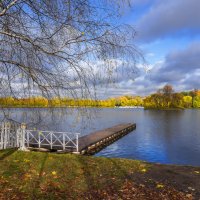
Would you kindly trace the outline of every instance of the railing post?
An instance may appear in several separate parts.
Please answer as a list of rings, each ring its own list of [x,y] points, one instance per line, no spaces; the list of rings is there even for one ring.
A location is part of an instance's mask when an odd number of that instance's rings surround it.
[[[4,147],[2,148],[6,149],[7,145],[7,123],[5,123],[4,126]]]
[[[65,150],[65,134],[63,132],[63,150]]]
[[[39,136],[38,141],[39,145],[39,149],[41,146],[41,140],[40,136],[41,132],[40,131],[38,132]]]
[[[30,136],[29,138],[29,132],[26,132],[27,136],[27,145],[29,148],[29,140]]]
[[[14,135],[15,133],[14,138],[14,147],[17,147],[17,129],[18,129],[16,124],[15,123],[14,130]]]
[[[26,124],[24,123],[21,124],[22,134],[22,148],[24,151],[25,147],[25,136],[26,130],[25,132],[26,126]]]
[[[21,126],[17,131],[17,141],[19,148],[19,150],[26,151],[27,150],[25,146],[25,140],[26,128],[26,124],[24,123],[22,123]]]
[[[2,122],[1,127],[1,132],[0,139],[1,137],[0,144],[0,149],[3,149],[4,138],[3,138],[4,124]]]
[[[76,133],[76,148],[77,154],[79,151],[79,146],[78,137],[78,133]]]
[[[50,144],[51,150],[53,145],[52,142],[52,134],[54,133],[50,132]]]

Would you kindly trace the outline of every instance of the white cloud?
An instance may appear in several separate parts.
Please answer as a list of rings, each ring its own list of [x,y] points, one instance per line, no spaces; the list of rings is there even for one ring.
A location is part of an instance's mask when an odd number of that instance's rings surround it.
[[[138,34],[138,39],[145,42],[149,42],[154,40],[168,36],[171,36],[178,33],[182,34],[182,35],[190,33],[190,35],[198,35],[200,30],[200,14],[199,10],[200,6],[200,0],[169,0],[167,1],[157,1],[145,15],[139,20],[137,24]]]
[[[144,69],[141,67],[139,67],[141,71],[140,76],[136,77],[134,81],[130,79],[124,78],[114,87],[111,86],[106,88],[102,87],[98,89],[99,97],[119,96],[128,94],[133,95],[147,95],[151,93],[155,92],[160,88],[161,88],[166,84],[170,84],[174,86],[175,91],[191,90],[195,88],[200,90],[200,64],[199,60],[200,56],[200,43],[197,41],[192,43],[183,50],[177,50],[166,55],[165,60],[159,60],[154,64],[149,66],[151,70],[147,73],[144,73]]]

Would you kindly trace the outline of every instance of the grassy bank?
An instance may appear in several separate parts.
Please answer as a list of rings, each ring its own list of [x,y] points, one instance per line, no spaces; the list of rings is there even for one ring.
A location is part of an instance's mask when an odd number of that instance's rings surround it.
[[[5,150],[0,152],[0,199],[85,199],[138,199],[167,199],[171,200],[176,199],[200,199],[200,181],[200,168],[151,164],[139,161],[123,159],[116,159],[89,157],[77,155],[65,154],[56,154],[33,152],[22,152],[14,150]]]

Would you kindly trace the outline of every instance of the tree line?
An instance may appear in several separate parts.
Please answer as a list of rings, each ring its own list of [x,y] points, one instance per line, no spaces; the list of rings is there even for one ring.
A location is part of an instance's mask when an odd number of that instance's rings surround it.
[[[155,93],[143,99],[143,106],[146,108],[162,109],[179,108],[200,108],[200,90],[194,89],[196,90],[191,91],[183,92],[178,93],[174,91],[172,86],[167,84],[164,87],[160,89]]]
[[[62,98],[55,97],[50,99],[44,97],[38,96],[26,98],[22,98],[4,97],[0,98],[0,107],[109,107],[132,106],[143,106],[150,109],[159,109],[182,108],[200,108],[200,90],[196,90],[184,92],[179,92],[181,93],[174,92],[172,85],[166,85],[155,93],[145,97],[137,96],[131,96],[129,95],[112,98],[104,99],[106,100],[82,99],[77,99],[64,97]]]
[[[103,100],[85,99],[80,99],[64,98],[60,98],[54,97],[56,98],[49,99],[42,97],[38,96],[36,97],[27,98],[23,98],[17,99],[12,97],[8,97],[0,98],[0,107],[105,107],[126,106],[142,106],[143,104],[143,100],[142,98],[138,96],[134,97],[130,96],[124,96],[115,98],[111,98]]]

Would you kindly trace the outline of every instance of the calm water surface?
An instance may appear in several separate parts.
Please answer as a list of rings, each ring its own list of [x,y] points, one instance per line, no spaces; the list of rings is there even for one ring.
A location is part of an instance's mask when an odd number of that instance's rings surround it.
[[[35,127],[44,130],[71,131],[79,132],[83,135],[121,123],[135,122],[137,126],[136,130],[127,135],[96,154],[96,156],[115,157],[134,159],[138,159],[153,162],[173,164],[195,165],[200,166],[200,110],[161,111],[137,109],[112,109],[85,109],[77,111],[77,109],[56,109],[53,111],[46,109],[18,109],[10,110],[9,115],[20,121],[26,121],[30,127]]]

